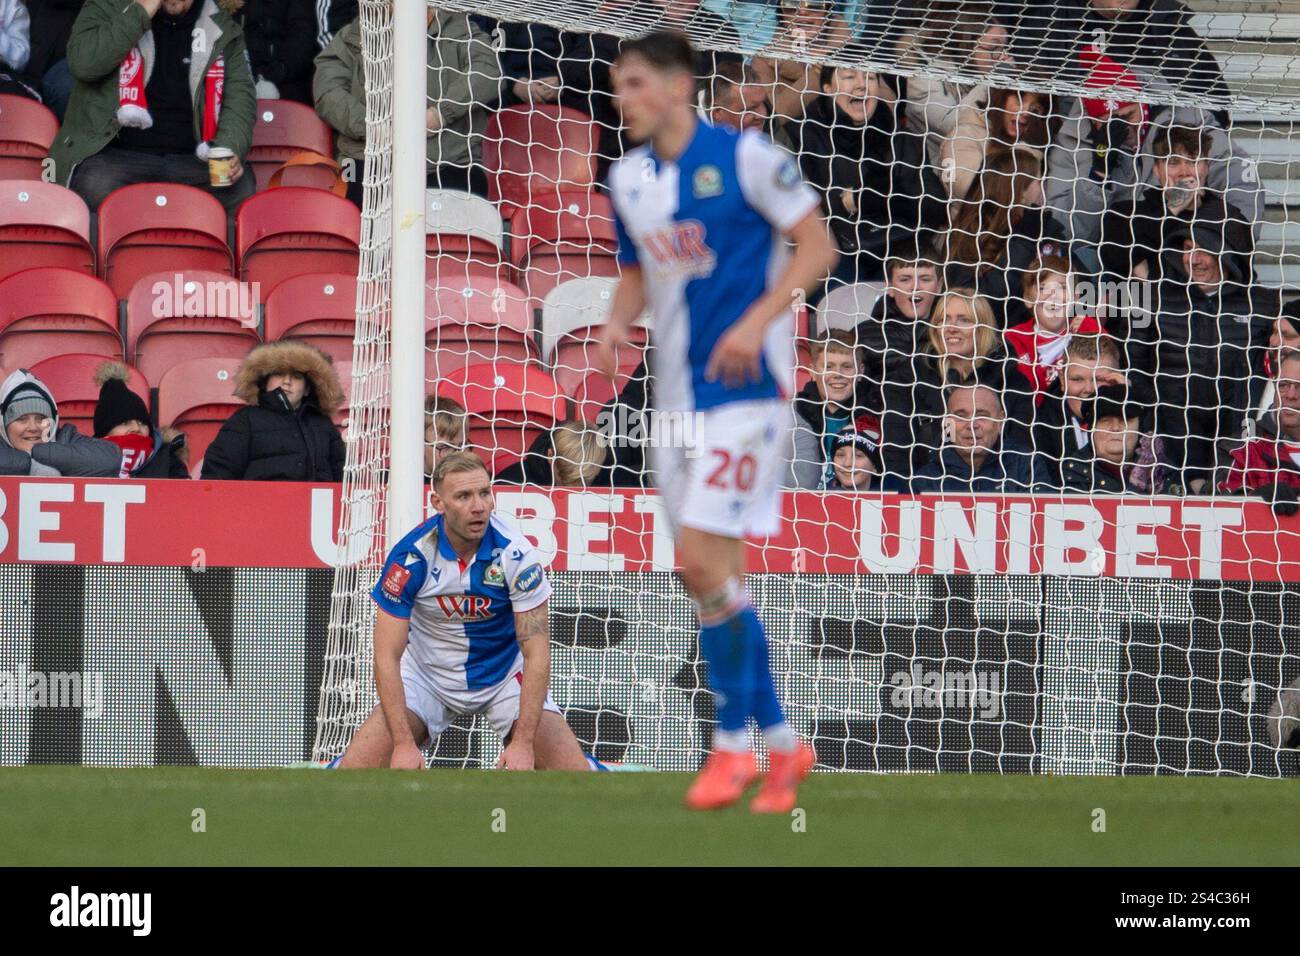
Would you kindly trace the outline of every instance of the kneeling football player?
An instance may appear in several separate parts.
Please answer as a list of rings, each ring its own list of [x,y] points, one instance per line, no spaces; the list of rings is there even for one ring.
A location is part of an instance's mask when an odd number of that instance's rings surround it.
[[[372,596],[379,608],[374,633],[374,673],[380,702],[333,765],[343,768],[382,767],[421,769],[426,765],[420,747],[430,745],[458,715],[484,715],[505,744],[498,766],[510,769],[593,769],[549,692],[550,664],[548,602],[552,589],[533,546],[494,515],[491,479],[482,461],[471,452],[455,452],[440,459],[432,475],[434,505],[440,512],[409,533],[391,550]]]

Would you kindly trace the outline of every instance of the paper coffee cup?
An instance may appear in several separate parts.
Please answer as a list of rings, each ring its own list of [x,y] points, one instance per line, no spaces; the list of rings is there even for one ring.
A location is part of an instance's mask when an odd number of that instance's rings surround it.
[[[213,188],[222,188],[230,186],[233,182],[232,175],[232,168],[235,156],[232,150],[222,147],[214,147],[209,150],[208,160],[210,183]]]

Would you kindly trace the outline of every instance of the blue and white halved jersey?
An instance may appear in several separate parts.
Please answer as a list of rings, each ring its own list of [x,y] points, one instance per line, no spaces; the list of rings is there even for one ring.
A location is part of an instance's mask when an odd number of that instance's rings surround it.
[[[465,691],[489,690],[508,678],[521,665],[513,614],[537,608],[550,597],[551,587],[540,558],[530,542],[492,514],[477,553],[463,569],[445,534],[443,515],[434,516],[410,532],[390,552],[371,596],[382,611],[411,622],[407,654],[431,677],[436,686],[463,699]]]
[[[706,365],[718,340],[765,292],[786,267],[790,252],[782,235],[820,205],[819,196],[802,179],[795,159],[755,131],[742,133],[700,122],[689,144],[677,161],[661,161],[648,143],[631,151],[611,167],[609,182],[618,234],[620,264],[640,266],[653,319],[655,402],[660,410],[687,411],[793,393],[793,311],[771,323],[765,337],[761,379],[738,389],[705,380]]]

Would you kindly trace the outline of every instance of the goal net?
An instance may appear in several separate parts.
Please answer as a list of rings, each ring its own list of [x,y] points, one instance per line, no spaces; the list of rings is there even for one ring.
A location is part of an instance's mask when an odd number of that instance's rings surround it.
[[[425,410],[424,472],[449,448],[474,448],[494,472],[499,507],[545,554],[552,580],[552,692],[583,744],[601,760],[660,769],[695,769],[710,746],[714,716],[691,603],[673,571],[675,548],[647,467],[654,402],[654,317],[640,319],[613,382],[592,370],[592,349],[618,280],[617,237],[605,174],[628,148],[609,77],[621,40],[658,27],[685,31],[696,44],[699,121],[759,132],[789,151],[818,195],[841,261],[794,309],[794,393],[782,533],[750,545],[750,588],[768,633],[779,695],[826,770],[1297,775],[1300,740],[1300,517],[1291,517],[1300,477],[1300,337],[1291,181],[1300,108],[1300,4],[1156,0],[1066,0],[1053,4],[932,0],[446,0],[428,8],[424,62],[401,72],[391,0],[360,0],[366,98],[362,259],[340,544],[348,560],[336,573],[314,758],[337,756],[374,703],[370,594],[390,540],[388,480],[417,466],[390,443],[392,414]],[[393,364],[413,357],[394,337],[393,293],[414,283],[422,295],[423,388],[393,392]],[[426,176],[423,270],[412,276],[393,246],[412,214],[395,210],[393,179],[418,164]],[[493,766],[499,747],[487,724],[459,720],[429,754],[437,766]],[[424,154],[393,149],[409,114],[395,118],[394,100],[413,88],[426,94]],[[695,201],[728,188],[699,169],[690,185]]]

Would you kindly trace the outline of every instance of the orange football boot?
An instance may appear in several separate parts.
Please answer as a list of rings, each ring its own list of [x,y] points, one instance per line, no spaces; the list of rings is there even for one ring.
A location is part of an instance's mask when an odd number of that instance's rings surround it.
[[[742,752],[724,751],[715,751],[711,754],[686,795],[686,806],[696,810],[718,809],[735,804],[758,778],[758,769],[753,753],[747,750]]]
[[[809,745],[801,741],[793,753],[769,753],[770,767],[759,792],[750,805],[751,812],[789,814],[796,806],[798,785],[810,772],[816,761],[815,753]]]

